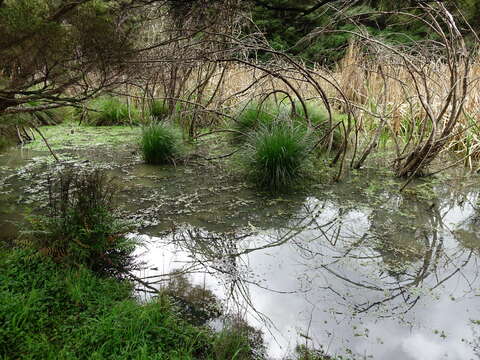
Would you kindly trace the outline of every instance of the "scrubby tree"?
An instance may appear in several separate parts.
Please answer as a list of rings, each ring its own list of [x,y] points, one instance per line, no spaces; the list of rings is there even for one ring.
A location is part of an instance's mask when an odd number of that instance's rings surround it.
[[[0,114],[31,111],[75,103],[94,95],[101,89],[116,85],[124,79],[124,75],[133,68],[129,61],[136,55],[135,46],[138,26],[139,12],[126,1],[118,0],[103,1],[99,0],[0,0]]]

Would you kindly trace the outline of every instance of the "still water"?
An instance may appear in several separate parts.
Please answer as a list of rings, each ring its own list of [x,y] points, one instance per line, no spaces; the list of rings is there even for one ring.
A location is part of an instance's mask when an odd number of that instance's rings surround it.
[[[398,360],[477,359],[480,327],[473,322],[480,319],[480,283],[478,278],[480,249],[478,186],[453,180],[416,185],[421,191],[399,194],[397,185],[383,175],[364,171],[338,184],[321,184],[308,191],[277,198],[261,194],[223,170],[222,165],[165,167],[148,167],[127,150],[110,155],[99,148],[95,152],[82,150],[68,153],[68,161],[61,165],[52,164],[45,152],[28,152],[15,149],[0,155],[0,224],[3,238],[13,238],[21,213],[34,209],[44,196],[46,178],[66,165],[83,167],[93,165],[104,168],[121,180],[120,206],[123,216],[137,222],[139,236],[144,240],[138,251],[139,257],[148,264],[138,275],[147,278],[154,287],[160,287],[171,271],[185,273],[192,282],[212,290],[223,302],[227,311],[243,315],[252,325],[262,329],[270,358],[282,358],[300,343],[351,359],[369,358]]]

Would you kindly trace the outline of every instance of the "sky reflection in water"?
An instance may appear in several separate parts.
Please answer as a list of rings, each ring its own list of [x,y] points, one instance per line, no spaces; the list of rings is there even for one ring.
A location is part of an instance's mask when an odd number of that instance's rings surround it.
[[[195,283],[205,284],[237,311],[248,310],[248,319],[253,325],[263,327],[271,356],[279,358],[293,349],[298,342],[304,343],[307,335],[310,345],[323,345],[331,354],[347,354],[351,358],[373,355],[375,359],[408,360],[467,359],[476,358],[469,342],[473,337],[470,319],[480,319],[478,272],[479,243],[472,204],[446,204],[405,212],[402,201],[391,199],[378,208],[342,207],[331,201],[323,201],[311,197],[282,229],[251,229],[237,233],[210,233],[202,229],[186,227],[164,238],[153,238],[144,256],[149,264],[157,266],[162,274],[181,267],[187,269]],[[156,271],[148,271],[148,275],[154,275]]]

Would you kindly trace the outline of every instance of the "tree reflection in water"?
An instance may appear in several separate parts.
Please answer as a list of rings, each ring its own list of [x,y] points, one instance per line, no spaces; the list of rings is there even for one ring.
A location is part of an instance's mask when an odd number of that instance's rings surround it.
[[[222,233],[213,233],[197,228],[185,228],[175,232],[170,240],[189,257],[182,273],[203,272],[220,282],[230,303],[240,308],[253,310],[260,320],[275,326],[266,315],[256,309],[256,303],[251,294],[252,285],[274,293],[304,295],[306,300],[314,304],[325,302],[335,303],[334,313],[355,316],[366,313],[372,314],[377,318],[395,318],[410,312],[423,297],[432,302],[439,292],[452,294],[452,298],[475,296],[478,291],[478,256],[480,252],[480,242],[471,206],[466,210],[448,200],[431,204],[408,201],[399,196],[376,208],[357,206],[339,206],[330,200],[307,199],[302,208],[280,229],[260,230],[251,225],[242,231]],[[284,249],[288,255],[278,256],[274,261],[286,271],[278,274],[261,269],[261,257],[279,250]],[[277,278],[284,276],[289,270],[297,280],[296,286],[274,288],[283,282]]]

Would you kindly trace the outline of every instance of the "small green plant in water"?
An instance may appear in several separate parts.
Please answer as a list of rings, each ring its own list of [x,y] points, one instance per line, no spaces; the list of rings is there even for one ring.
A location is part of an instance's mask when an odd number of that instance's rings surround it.
[[[149,113],[152,119],[156,120],[157,121],[162,120],[168,116],[169,112],[168,107],[165,101],[154,100],[150,103],[149,108]]]
[[[259,186],[275,192],[286,189],[294,185],[304,178],[306,174],[306,169],[310,158],[309,149],[309,135],[304,128],[292,125],[285,122],[276,122],[270,127],[263,127],[251,135],[249,147],[248,166]]]
[[[105,96],[93,100],[89,105],[93,110],[89,112],[88,119],[89,123],[93,125],[100,126],[125,125],[139,122],[138,121],[139,115],[138,111],[134,106],[130,106],[130,110],[128,105],[117,98],[109,96]]]
[[[165,124],[158,123],[147,126],[143,130],[140,145],[141,152],[146,163],[151,164],[165,164],[173,162],[177,154],[178,156],[181,140],[181,135],[177,129]]]

